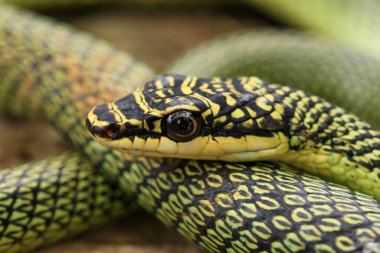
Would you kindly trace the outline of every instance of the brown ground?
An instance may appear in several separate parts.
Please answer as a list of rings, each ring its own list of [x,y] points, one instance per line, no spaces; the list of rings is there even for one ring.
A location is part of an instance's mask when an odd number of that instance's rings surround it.
[[[125,50],[155,69],[159,72],[174,60],[188,50],[203,41],[221,34],[244,28],[256,26],[262,22],[257,19],[251,19],[248,15],[242,16],[231,10],[215,11],[202,11],[198,10],[186,11],[170,10],[160,11],[116,9],[106,9],[73,14],[57,14],[53,16],[107,40],[111,42],[119,48]],[[141,211],[102,227],[89,232],[75,239],[67,241],[40,251],[44,253],[51,253],[55,252],[68,253],[74,252],[79,253],[86,252],[95,253],[148,252],[172,252],[191,253],[200,252],[196,247],[165,227],[159,222]],[[40,159],[50,155],[58,154],[69,147],[61,141],[58,134],[48,126],[42,123],[27,123],[8,120],[1,118],[0,123],[0,169],[20,164],[35,159]]]

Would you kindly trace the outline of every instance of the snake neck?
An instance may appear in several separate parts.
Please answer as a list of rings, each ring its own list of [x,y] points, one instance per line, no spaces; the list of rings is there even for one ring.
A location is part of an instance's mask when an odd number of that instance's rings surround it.
[[[366,123],[341,108],[335,106],[315,96],[303,96],[301,94],[298,99],[294,99],[295,108],[294,115],[290,120],[289,133],[289,151],[277,158],[278,160],[295,167],[300,168],[331,181],[338,182],[347,186],[354,190],[362,192],[380,198],[380,133],[374,130]]]

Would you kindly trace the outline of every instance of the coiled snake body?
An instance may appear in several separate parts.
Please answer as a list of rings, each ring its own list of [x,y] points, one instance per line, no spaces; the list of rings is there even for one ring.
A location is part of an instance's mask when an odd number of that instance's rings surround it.
[[[130,92],[131,85],[141,84],[152,78],[153,73],[146,67],[106,44],[55,23],[37,17],[29,13],[2,6],[0,18],[1,42],[1,64],[2,84],[0,88],[1,108],[15,115],[29,116],[41,114],[70,139],[80,153],[73,153],[26,165],[15,170],[7,170],[1,173],[1,225],[0,252],[28,251],[45,244],[84,230],[89,224],[103,221],[105,216],[116,215],[122,212],[123,198],[136,199],[138,203],[169,226],[174,227],[182,234],[208,251],[245,252],[260,251],[283,252],[356,252],[372,246],[380,240],[380,204],[370,197],[298,172],[284,165],[269,163],[234,163],[211,161],[182,161],[173,168],[168,168],[162,159],[139,157],[134,160],[125,159],[122,154],[104,147],[92,140],[83,125],[84,118],[90,108],[103,101],[109,101],[122,94]],[[345,155],[352,154],[350,162],[357,160],[360,165],[356,171],[371,170],[377,177],[378,163],[378,133],[354,117],[343,112],[341,120],[355,124],[342,124],[343,141],[355,140],[356,150],[346,150]],[[375,180],[371,187],[356,180],[350,180],[360,186],[349,183],[350,187],[377,196],[378,178],[369,174],[369,180]],[[370,69],[376,69],[379,60],[358,53],[354,61],[345,61],[350,68],[360,61],[365,62]],[[334,52],[338,60],[348,52],[326,44],[321,50],[328,55]],[[177,73],[187,74],[189,63],[184,58],[180,64],[172,68]],[[372,80],[380,80],[375,70],[365,82],[373,94],[379,86],[371,87]],[[92,170],[93,166],[118,182],[117,187]],[[332,84],[340,77],[338,73],[323,81]],[[295,41],[294,45],[307,44],[306,39]],[[369,108],[363,114],[371,115],[374,108]],[[192,60],[194,67],[189,70],[196,72],[196,60]],[[361,171],[353,175],[355,179],[360,179]],[[355,132],[345,133],[344,129],[353,128]],[[331,125],[340,118],[331,117]],[[298,144],[297,140],[289,139],[289,143]],[[340,76],[345,76],[349,72],[342,72]],[[299,144],[305,139],[300,137]],[[369,170],[365,164],[371,164]],[[348,168],[356,170],[349,164]],[[260,122],[265,126],[273,126]],[[30,97],[32,87],[34,91]],[[358,135],[352,136],[357,131]]]

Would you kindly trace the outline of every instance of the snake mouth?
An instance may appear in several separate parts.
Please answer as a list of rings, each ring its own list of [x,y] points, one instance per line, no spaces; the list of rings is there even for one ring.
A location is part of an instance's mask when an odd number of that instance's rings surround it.
[[[119,150],[124,153],[134,155],[141,155],[155,157],[164,157],[188,159],[217,160],[232,162],[245,162],[269,159],[274,159],[289,151],[289,145],[285,136],[281,134],[274,137],[266,137],[252,136],[239,138],[227,137],[220,137],[202,136],[186,143],[180,142],[176,142],[164,136],[153,138],[147,138],[140,136],[135,136],[131,138],[123,138],[116,140],[105,142],[104,145],[114,149]]]
[[[228,162],[247,162],[258,161],[273,160],[279,155],[278,152],[287,147],[282,146],[274,149],[263,150],[255,152],[254,151],[237,153],[226,153],[222,155],[218,156],[194,156],[188,155],[190,156],[180,155],[171,155],[170,158],[186,159],[195,160],[209,160],[211,161],[216,160]],[[124,153],[136,156],[144,156],[155,157],[166,158],[169,156],[166,154],[157,152],[153,152],[137,150],[129,150],[119,149]]]

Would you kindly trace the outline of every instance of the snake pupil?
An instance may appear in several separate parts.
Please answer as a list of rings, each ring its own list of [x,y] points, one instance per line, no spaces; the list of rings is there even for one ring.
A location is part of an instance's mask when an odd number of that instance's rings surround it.
[[[165,122],[165,128],[167,132],[168,137],[175,141],[182,142],[189,141],[195,138],[198,134],[200,130],[200,126],[199,117],[194,116],[192,112],[188,111],[178,111],[168,116]]]

